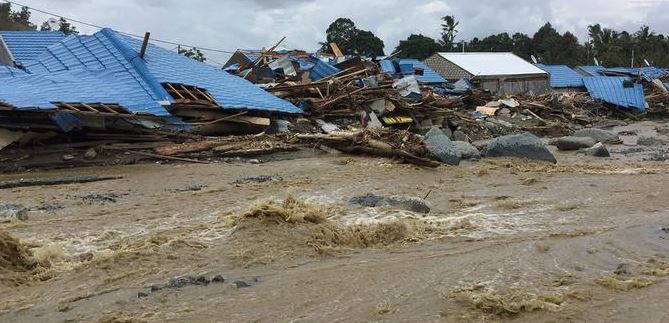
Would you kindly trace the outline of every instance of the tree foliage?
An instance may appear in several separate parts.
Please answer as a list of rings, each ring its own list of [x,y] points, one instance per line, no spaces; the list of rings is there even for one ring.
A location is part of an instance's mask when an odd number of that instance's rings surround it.
[[[400,52],[398,56],[402,58],[413,58],[423,60],[435,53],[440,51],[442,47],[437,41],[429,37],[427,37],[421,34],[411,34],[406,40],[402,40],[394,51],[395,52]]]
[[[18,11],[13,11],[10,3],[0,3],[0,30],[25,31],[36,30],[36,26],[30,22],[31,13],[27,7],[23,7]]]
[[[58,29],[53,29],[50,24],[49,21],[46,21],[41,25],[40,30],[43,31],[58,31],[62,32],[67,35],[75,33],[77,33],[76,27],[74,26],[65,19],[61,17],[58,21]]]
[[[455,16],[445,16],[441,18],[443,22],[441,25],[442,31],[440,43],[445,51],[449,51],[453,49],[454,45],[454,41],[458,32],[457,27],[459,26],[459,22],[456,20]]]
[[[185,49],[179,48],[178,51],[179,54],[198,61],[200,62],[204,62],[207,60],[205,56],[200,50],[196,48],[192,48],[187,50]]]
[[[330,25],[326,31],[326,41],[321,44],[323,51],[329,51],[329,43],[336,43],[340,50],[346,55],[359,55],[371,57],[380,56],[384,55],[384,42],[370,31],[361,30],[357,28],[355,24],[351,19],[345,18],[339,18]]]

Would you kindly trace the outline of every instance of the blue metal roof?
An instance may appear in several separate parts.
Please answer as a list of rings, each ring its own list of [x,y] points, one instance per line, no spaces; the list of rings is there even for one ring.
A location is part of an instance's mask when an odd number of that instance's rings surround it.
[[[323,61],[315,56],[311,56],[311,60],[314,64],[311,70],[309,76],[312,81],[316,81],[335,74],[340,72],[340,70],[326,62]]]
[[[551,65],[537,64],[537,66],[550,74],[550,83],[552,88],[575,88],[584,87],[583,76],[577,72],[565,65]]]
[[[4,65],[0,65],[0,79],[4,77],[12,77],[26,74],[25,72],[19,69],[9,66]]]
[[[600,75],[599,72],[606,69],[605,67],[599,66],[579,66],[576,68],[590,75],[591,76],[596,76]]]
[[[393,61],[384,59],[379,62],[381,70],[385,73],[392,75],[396,74],[398,72],[397,71],[394,65]]]
[[[380,63],[381,70],[386,73],[394,75],[400,72],[403,76],[414,75],[419,83],[431,84],[446,83],[448,82],[432,69],[422,62],[416,59],[398,59],[394,60],[381,60]],[[415,75],[415,71],[415,69],[423,69],[423,75]],[[399,72],[397,69],[399,66]]]
[[[287,101],[281,99],[261,89],[250,82],[239,77],[231,75],[217,67],[202,63],[155,45],[149,44],[144,60],[136,58],[146,66],[147,73],[153,77],[160,83],[176,83],[194,86],[206,89],[224,109],[245,109],[297,114],[304,112]],[[110,32],[115,34],[121,42],[128,46],[135,55],[140,49],[142,44],[141,40],[119,34],[107,29]]]
[[[169,113],[142,88],[124,80],[126,74],[112,71],[81,69],[71,71],[69,70],[46,74],[26,74],[14,77],[11,81],[0,82],[0,100],[10,104],[20,109],[52,109],[56,107],[52,102],[63,101],[61,102],[110,103],[119,104],[136,113],[148,113],[159,116],[169,116]]]
[[[66,36],[61,32],[51,32],[29,31],[0,31],[0,35],[9,49],[15,61],[24,64],[29,61],[35,59],[48,47],[62,40]]]
[[[150,45],[144,60],[139,57],[138,52],[141,45],[140,40],[121,35],[109,29],[104,29],[90,36],[71,35],[50,46],[34,59],[27,62],[25,66],[30,75],[11,75],[11,80],[5,77],[0,84],[0,100],[20,108],[36,108],[49,109],[55,107],[50,103],[55,101],[97,103],[117,103],[136,113],[147,113],[159,116],[170,116],[161,104],[174,102],[161,83],[177,83],[195,86],[207,89],[224,109],[245,109],[292,113],[302,113],[297,107],[268,93],[249,82],[210,65],[204,64],[157,46]]]
[[[583,80],[592,98],[596,99],[625,108],[633,108],[642,111],[646,109],[646,104],[643,87],[641,84],[636,83],[631,87],[626,88],[623,82],[629,81],[624,77],[612,77],[596,76],[594,77],[584,77]]]

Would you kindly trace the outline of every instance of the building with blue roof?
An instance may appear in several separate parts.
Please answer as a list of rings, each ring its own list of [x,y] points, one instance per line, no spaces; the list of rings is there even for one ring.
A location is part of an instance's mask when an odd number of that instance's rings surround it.
[[[647,104],[645,100],[644,88],[642,84],[630,82],[626,77],[616,77],[594,76],[592,77],[584,77],[583,80],[588,91],[592,98],[596,99],[624,108],[635,109],[641,111],[645,111]]]
[[[19,110],[52,110],[75,104],[116,104],[133,114],[146,114],[164,117],[170,116],[170,108],[181,103],[198,104],[204,100],[214,107],[224,110],[247,110],[268,113],[297,114],[303,112],[290,103],[270,94],[241,78],[233,76],[218,68],[199,62],[150,43],[143,59],[139,55],[142,41],[105,28],[92,35],[59,35],[42,33],[38,38],[34,32],[16,32],[0,34],[17,66],[0,66],[0,101]]]
[[[63,32],[25,31],[0,31],[0,52],[3,52],[3,47],[10,59],[0,60],[0,64],[9,65],[15,63],[22,65],[27,63],[35,59],[50,46],[60,41],[67,36]]]
[[[569,67],[565,65],[553,65],[537,64],[537,68],[538,67],[550,74],[550,84],[551,88],[556,89],[576,89],[580,90],[585,88],[585,85],[583,81],[583,75],[577,72]]]

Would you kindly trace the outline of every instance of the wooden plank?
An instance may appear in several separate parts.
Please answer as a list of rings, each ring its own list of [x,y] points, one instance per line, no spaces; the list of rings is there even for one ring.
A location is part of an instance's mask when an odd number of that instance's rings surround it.
[[[99,113],[100,111],[94,108],[87,104],[83,103],[78,103],[83,106],[92,112],[94,112]]]
[[[329,44],[329,45],[332,50],[333,54],[337,57],[343,57],[345,56],[340,49],[336,43],[333,42]]]
[[[166,87],[168,87],[171,92],[176,95],[180,97],[181,99],[185,99],[185,97],[175,89],[172,85],[173,84],[168,83],[164,83]]]
[[[181,85],[179,85],[182,90],[192,98],[196,101],[200,99],[192,93],[191,92],[188,88],[183,85],[179,84]]]
[[[101,107],[107,111],[111,113],[118,114],[119,114],[119,112],[115,110],[104,104],[100,104]]]

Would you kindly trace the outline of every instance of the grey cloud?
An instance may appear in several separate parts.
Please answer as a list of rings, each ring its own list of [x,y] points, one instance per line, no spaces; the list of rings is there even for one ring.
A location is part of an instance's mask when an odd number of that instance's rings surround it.
[[[648,24],[656,31],[669,35],[669,11],[664,10],[669,0],[551,0],[546,1],[524,0],[364,0],[188,0],[87,0],[83,1],[65,0],[32,0],[29,5],[67,16],[120,30],[139,34],[150,30],[155,37],[230,51],[239,48],[259,48],[271,45],[283,36],[288,36],[284,46],[314,50],[318,49],[318,42],[324,40],[326,27],[337,17],[351,17],[360,28],[372,31],[384,40],[387,52],[392,51],[400,40],[412,33],[421,33],[431,37],[440,37],[440,16],[454,14],[461,22],[459,40],[486,36],[493,33],[518,31],[531,34],[548,20],[561,31],[572,31],[584,41],[587,36],[586,25],[598,22],[610,27],[636,30],[643,24]],[[212,60],[224,61],[230,54],[207,53]],[[35,13],[34,20],[39,23],[49,17]],[[79,31],[94,32],[95,28],[79,27]]]

